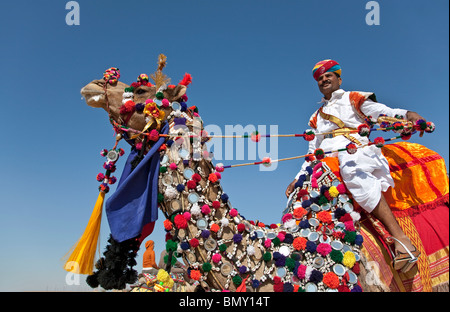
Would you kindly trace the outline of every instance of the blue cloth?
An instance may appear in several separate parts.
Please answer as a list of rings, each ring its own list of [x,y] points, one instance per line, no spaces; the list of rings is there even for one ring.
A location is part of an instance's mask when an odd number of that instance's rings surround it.
[[[138,153],[134,148],[128,157],[116,190],[106,202],[105,209],[112,236],[116,241],[121,242],[136,237],[140,235],[144,226],[149,223],[157,220],[158,216],[158,204],[157,200],[158,188],[158,182],[160,162],[160,155],[158,151],[159,147],[164,143],[165,138],[161,136],[134,170],[131,170],[131,162]],[[169,128],[167,122],[162,128],[161,133],[167,134]]]

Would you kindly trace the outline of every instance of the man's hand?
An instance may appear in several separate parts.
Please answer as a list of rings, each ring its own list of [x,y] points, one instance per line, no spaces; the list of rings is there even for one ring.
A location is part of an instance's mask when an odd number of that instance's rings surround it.
[[[406,119],[411,122],[415,124],[417,120],[421,119],[426,121],[425,118],[424,118],[415,112],[409,111],[406,114]]]
[[[293,191],[295,187],[295,185],[297,181],[298,180],[295,180],[291,182],[288,186],[285,193],[288,198],[289,196]]]
[[[411,122],[415,125],[417,121],[421,119],[425,121],[426,122],[425,118],[424,118],[415,112],[409,111],[406,114],[406,119]],[[419,136],[422,137],[424,132],[422,129]]]

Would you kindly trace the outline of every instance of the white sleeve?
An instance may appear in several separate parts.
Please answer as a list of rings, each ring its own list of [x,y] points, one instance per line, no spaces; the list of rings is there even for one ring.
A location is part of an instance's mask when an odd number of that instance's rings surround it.
[[[395,117],[395,115],[400,115],[404,117],[402,118],[406,118],[406,116],[407,110],[403,109],[396,108],[394,109],[389,107],[384,104],[375,102],[369,99],[367,99],[361,106],[361,111],[367,116],[372,116],[372,118],[376,119],[378,118],[380,114],[384,114],[390,117]]]

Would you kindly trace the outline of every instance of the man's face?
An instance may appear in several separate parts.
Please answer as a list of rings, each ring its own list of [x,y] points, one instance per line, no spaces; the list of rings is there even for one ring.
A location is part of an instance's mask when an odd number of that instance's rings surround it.
[[[342,81],[340,77],[338,79],[338,77],[335,73],[331,72],[327,72],[319,76],[319,77],[317,81],[320,92],[327,98],[327,97],[331,96],[332,93],[340,88],[340,85]]]

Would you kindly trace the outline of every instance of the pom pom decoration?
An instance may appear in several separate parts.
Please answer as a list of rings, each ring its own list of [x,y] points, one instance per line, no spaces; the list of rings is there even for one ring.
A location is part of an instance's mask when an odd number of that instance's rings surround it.
[[[369,126],[370,125],[364,124],[362,124],[358,126],[357,130],[359,135],[364,137],[365,136],[369,136],[371,130]]]
[[[149,140],[152,141],[156,142],[159,138],[159,132],[157,130],[153,129],[152,129],[148,135]]]
[[[185,74],[183,78],[179,83],[179,85],[183,85],[187,87],[191,82],[192,84],[192,76],[190,74],[186,73]]]
[[[326,243],[320,243],[317,247],[317,249],[316,249],[319,254],[325,257],[326,256],[332,251],[332,249],[330,245]]]
[[[210,230],[215,233],[216,233],[220,230],[220,226],[218,224],[214,223],[210,226]]]
[[[422,119],[418,119],[415,124],[417,130],[426,130],[428,126],[427,127],[427,123],[426,121]]]
[[[184,229],[188,226],[186,218],[183,215],[179,214],[175,216],[174,220],[175,226],[179,229]]]
[[[254,142],[259,142],[261,138],[261,133],[260,135],[258,131],[254,131],[251,135],[251,140]]]
[[[264,159],[263,157],[262,164],[266,167],[270,167],[271,165],[271,158],[267,157],[265,157]]]
[[[210,213],[211,211],[210,207],[206,204],[202,206],[201,209],[202,213],[206,215]]]
[[[294,218],[298,220],[304,217],[307,213],[306,209],[302,208],[304,207],[299,207],[294,209],[293,214]]]
[[[190,278],[197,281],[200,280],[201,276],[201,274],[199,270],[191,270],[190,273]]]
[[[96,178],[98,182],[100,182],[104,180],[105,179],[105,175],[102,173],[98,173],[97,177]]]
[[[374,143],[376,147],[380,148],[384,146],[385,142],[385,141],[382,137],[378,137],[374,139]]]
[[[238,213],[236,209],[234,208],[232,208],[229,212],[230,216],[234,218],[235,217],[239,214]]]
[[[340,193],[337,187],[335,186],[331,186],[328,191],[330,196],[334,198],[338,196]]]
[[[425,132],[430,133],[432,133],[435,129],[436,128],[434,123],[432,122],[426,122],[427,128],[426,126]]]
[[[217,182],[218,180],[218,176],[214,173],[210,173],[208,177],[208,180],[213,183]]]
[[[355,144],[354,143],[350,143],[346,145],[346,147],[347,153],[352,154],[356,153],[357,152],[357,148]]]
[[[317,148],[314,152],[314,157],[315,155],[316,159],[320,160],[324,158],[325,157],[323,149],[319,148]]]
[[[212,261],[217,264],[218,263],[221,261],[222,257],[219,253],[215,253],[212,257]]]
[[[163,223],[165,230],[169,231],[172,230],[173,226],[172,222],[168,219],[165,219]]]
[[[295,250],[304,250],[306,248],[306,244],[307,242],[306,238],[302,237],[296,237],[293,242],[293,246]]]
[[[309,130],[304,132],[303,136],[306,141],[312,141],[315,137],[315,133],[311,130]]]
[[[404,127],[403,123],[398,121],[396,122],[394,122],[391,126],[393,127],[393,131],[397,133],[401,133],[403,131]]]
[[[323,223],[328,224],[332,222],[332,214],[327,211],[321,211],[316,215],[317,219]]]
[[[119,80],[120,76],[120,71],[118,68],[112,67],[108,69],[103,73],[103,78],[106,82],[111,84],[115,83]]]
[[[198,239],[194,238],[193,238],[189,241],[189,245],[190,244],[192,248],[196,248],[199,244],[199,243]]]
[[[354,253],[350,251],[347,251],[344,255],[342,262],[345,266],[351,269],[354,265],[356,261],[356,259]]]
[[[340,281],[339,282],[339,277],[333,272],[327,272],[323,277],[323,283],[327,286],[332,289],[336,289],[339,285]]]

